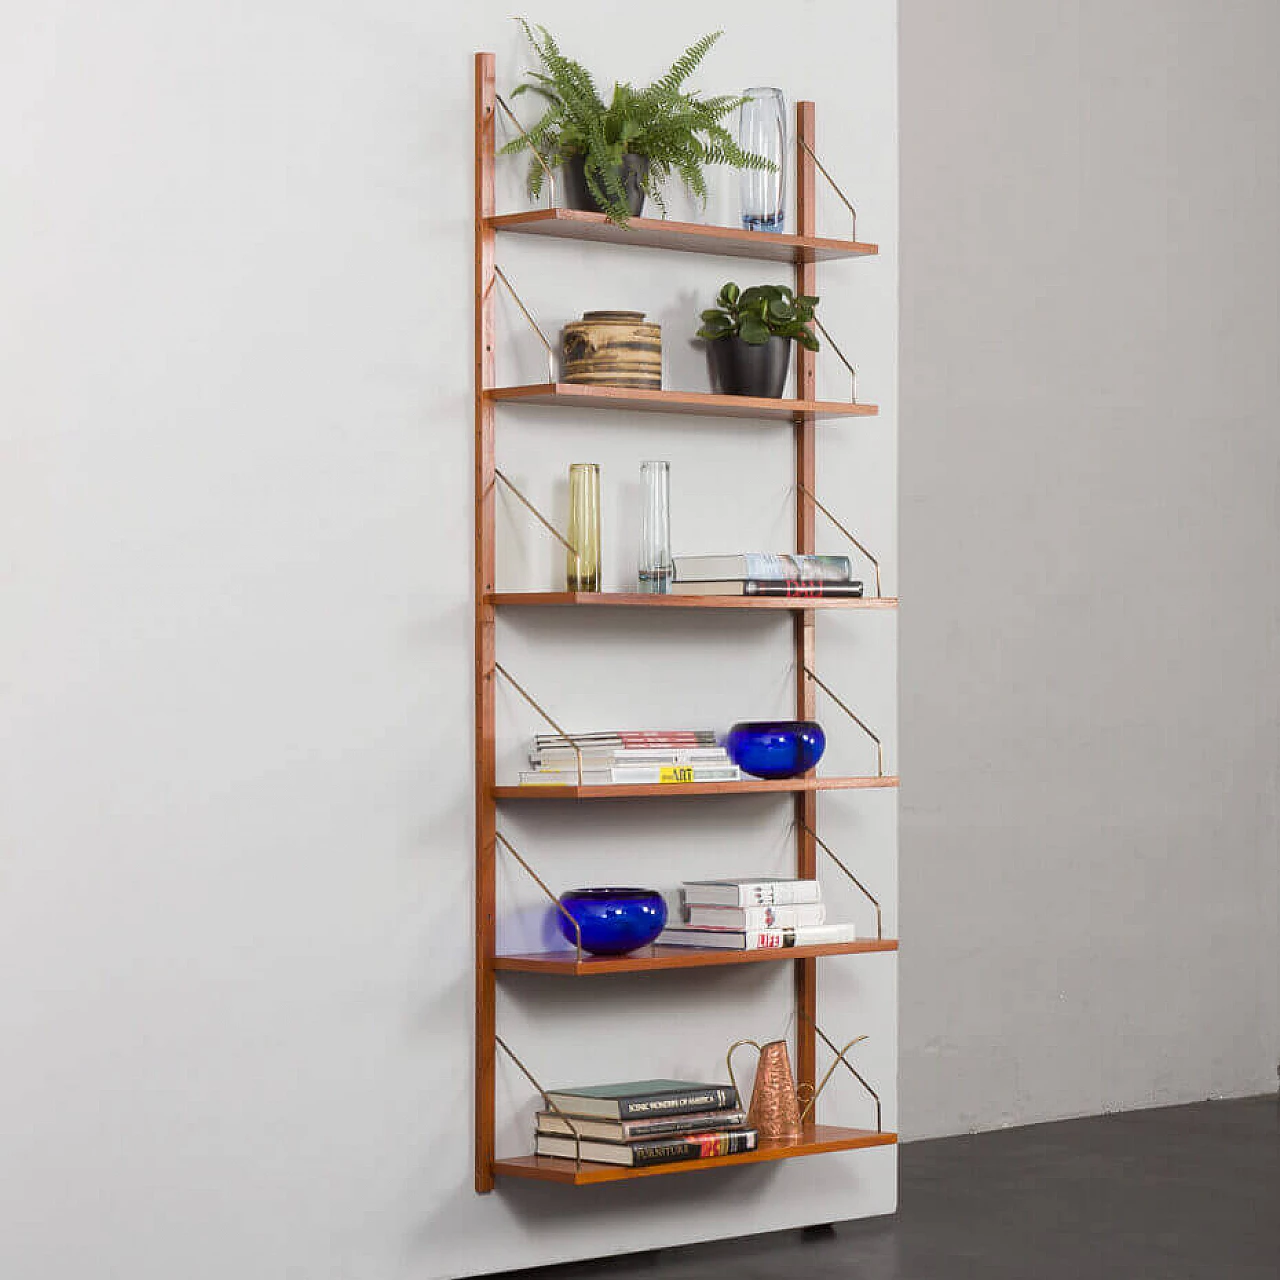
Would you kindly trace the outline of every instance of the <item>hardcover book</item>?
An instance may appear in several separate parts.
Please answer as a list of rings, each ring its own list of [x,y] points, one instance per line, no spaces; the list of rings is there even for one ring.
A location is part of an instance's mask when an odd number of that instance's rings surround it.
[[[583,785],[642,785],[672,783],[736,782],[742,779],[741,771],[734,765],[674,765],[628,766],[594,769],[583,768],[582,779]],[[558,769],[525,771],[520,774],[520,785],[578,785],[577,767]]]
[[[743,1128],[747,1122],[747,1113],[739,1108],[715,1112],[699,1112],[681,1116],[670,1116],[631,1120],[612,1120],[600,1118],[571,1117],[572,1127],[566,1118],[552,1111],[539,1111],[536,1117],[537,1132],[559,1136],[572,1136],[575,1128],[581,1137],[600,1141],[623,1142]]]
[[[743,1153],[756,1149],[758,1133],[753,1128],[735,1131],[689,1135],[685,1137],[626,1143],[587,1141],[575,1142],[574,1138],[538,1133],[536,1141],[536,1154],[574,1159],[576,1154],[585,1161],[637,1167],[680,1161],[696,1160]]]
[[[756,905],[783,905],[821,901],[820,883],[815,880],[802,880],[779,877],[756,877],[752,878],[684,882],[683,886],[685,901],[688,906],[702,905],[742,907]]]
[[[678,556],[673,558],[675,582],[705,582],[735,580],[755,580],[766,582],[801,580],[832,582],[852,582],[852,563],[848,556],[748,553],[728,556]]]
[[[538,749],[555,746],[571,747],[574,743],[583,748],[589,746],[602,749],[623,748],[687,748],[719,745],[714,730],[693,730],[604,731],[576,734],[569,737],[559,734],[539,734],[535,736],[535,744]]]
[[[864,585],[861,581],[831,582],[808,579],[789,579],[777,581],[763,581],[755,579],[733,579],[720,581],[697,581],[675,582],[671,584],[671,594],[686,595],[748,596],[762,598],[805,598],[816,597],[839,598],[858,598],[864,596]]]
[[[664,945],[735,950],[774,949],[848,942],[856,941],[856,928],[851,924],[823,924],[804,927],[756,930],[738,930],[678,927],[667,927],[658,937],[657,942]]]
[[[585,747],[581,752],[583,766],[597,768],[638,765],[709,764],[731,764],[727,751],[721,747],[700,747],[687,749],[627,749],[603,750]],[[529,759],[532,767],[544,769],[576,769],[579,754],[571,748],[548,747],[531,753]]]
[[[783,905],[767,905],[743,907],[692,905],[687,908],[687,918],[683,923],[695,928],[754,930],[806,927],[825,923],[826,906],[821,902]]]
[[[627,1120],[656,1116],[683,1115],[697,1112],[736,1109],[740,1103],[734,1086],[665,1079],[655,1079],[585,1087],[547,1092],[548,1101],[567,1114]]]

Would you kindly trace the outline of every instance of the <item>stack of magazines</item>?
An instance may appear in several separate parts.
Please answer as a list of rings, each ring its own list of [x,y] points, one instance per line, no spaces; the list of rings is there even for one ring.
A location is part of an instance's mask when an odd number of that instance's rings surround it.
[[[826,910],[821,898],[821,886],[817,880],[760,877],[756,878],[684,882],[682,888],[682,922],[667,926],[656,941],[667,945],[740,950],[780,948],[850,942],[857,938],[853,924],[826,922]]]
[[[582,781],[584,785],[641,784],[672,782],[738,782],[742,775],[718,742],[714,730],[654,730],[598,732],[568,737],[560,735],[537,735],[529,754],[530,770],[520,774],[521,785],[576,785],[578,781],[578,752],[582,758]]]
[[[537,1114],[536,1153],[541,1155],[635,1167],[745,1153],[756,1149],[758,1132],[749,1126],[734,1086],[659,1079],[553,1091],[546,1094],[548,1106]]]
[[[729,556],[678,556],[673,559],[674,571],[671,593],[679,595],[741,595],[763,597],[862,597],[864,583],[854,579],[851,560],[844,556],[749,553]]]

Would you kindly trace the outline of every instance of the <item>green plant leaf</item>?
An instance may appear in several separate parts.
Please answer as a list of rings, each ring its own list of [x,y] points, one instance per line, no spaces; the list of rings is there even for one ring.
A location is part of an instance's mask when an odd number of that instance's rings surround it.
[[[585,156],[588,188],[614,222],[626,223],[625,193],[614,173],[622,154],[630,152],[647,157],[650,163],[641,185],[666,216],[661,187],[674,175],[704,206],[708,192],[704,168],[709,164],[724,164],[742,168],[776,168],[767,158],[743,151],[721,122],[743,103],[740,94],[705,98],[681,88],[723,33],[712,32],[688,47],[662,77],[641,90],[625,82],[615,83],[608,107],[603,103],[591,75],[582,64],[566,56],[547,29],[516,18],[541,66],[513,90],[513,95],[533,91],[547,103],[543,118],[522,137],[511,140],[500,149],[503,155],[530,149],[550,168],[577,154]],[[530,166],[528,184],[531,195],[540,192],[545,178],[537,159]]]
[[[771,335],[769,327],[754,315],[743,316],[739,333],[743,341],[751,345],[762,345],[768,341]]]

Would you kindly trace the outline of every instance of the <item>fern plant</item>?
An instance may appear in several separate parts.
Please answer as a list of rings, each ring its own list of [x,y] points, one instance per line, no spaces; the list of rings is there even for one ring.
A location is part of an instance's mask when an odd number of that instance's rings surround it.
[[[765,157],[743,150],[720,121],[744,102],[739,95],[705,98],[681,88],[723,33],[715,30],[688,47],[661,78],[642,90],[627,83],[614,83],[610,104],[606,107],[587,68],[564,54],[545,26],[532,27],[523,17],[519,21],[544,70],[532,72],[513,92],[513,96],[532,91],[548,103],[542,118],[524,135],[504,145],[502,155],[532,149],[527,190],[535,200],[541,193],[545,175],[539,156],[549,169],[582,155],[585,181],[594,200],[613,222],[626,226],[629,214],[622,173],[623,157],[629,153],[647,158],[648,166],[639,179],[643,190],[667,216],[660,186],[674,174],[705,207],[708,189],[703,167],[713,164],[772,170],[777,166]]]

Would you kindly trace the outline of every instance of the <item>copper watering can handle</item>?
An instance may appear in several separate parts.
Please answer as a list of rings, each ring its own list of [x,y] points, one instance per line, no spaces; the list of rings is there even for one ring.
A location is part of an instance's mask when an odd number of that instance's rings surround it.
[[[753,1039],[740,1039],[731,1045],[726,1055],[726,1067],[731,1083],[738,1095],[740,1108],[744,1105],[743,1096],[736,1083],[731,1060],[732,1054],[736,1049],[745,1045],[750,1045],[757,1049],[758,1055],[763,1052],[762,1045]]]
[[[820,1095],[826,1086],[837,1067],[844,1059],[844,1054],[855,1045],[868,1038],[868,1034],[863,1034],[852,1039],[838,1051],[834,1060],[820,1082],[808,1098],[800,1117],[802,1123],[808,1118]],[[803,1091],[807,1093],[810,1087],[803,1084],[798,1092]]]

